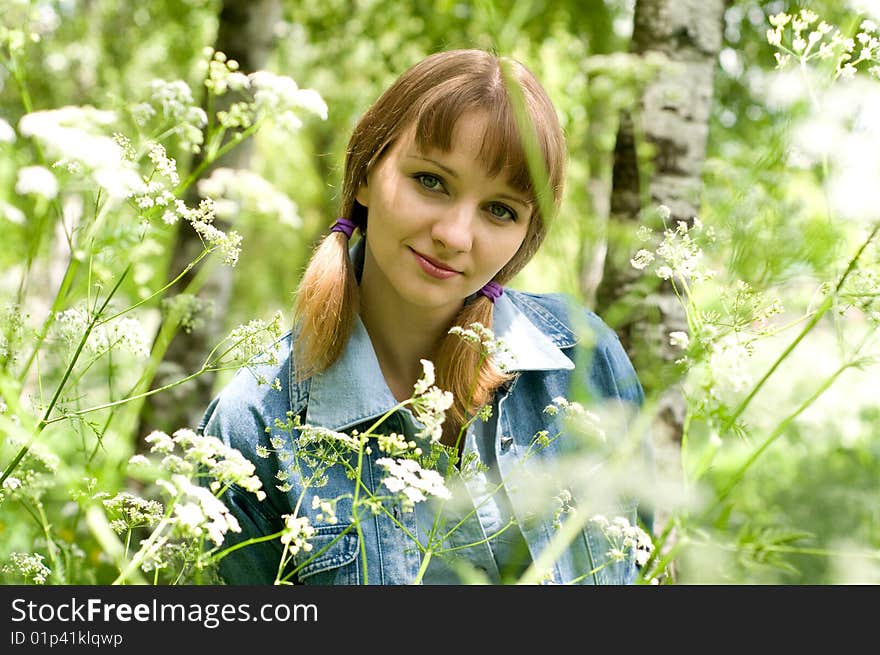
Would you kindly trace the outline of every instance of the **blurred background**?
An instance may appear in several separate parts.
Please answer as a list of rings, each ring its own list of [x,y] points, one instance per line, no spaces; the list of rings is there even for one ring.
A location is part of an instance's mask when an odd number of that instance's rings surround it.
[[[876,43],[880,1],[778,1],[542,0],[459,2],[452,0],[151,0],[134,4],[105,0],[3,0],[0,6],[0,356],[5,422],[0,422],[0,464],[7,480],[30,466],[32,494],[7,495],[0,505],[0,562],[16,551],[53,553],[66,563],[58,582],[104,581],[113,563],[79,519],[75,490],[137,488],[123,466],[151,431],[195,427],[210,400],[234,369],[201,370],[213,346],[235,327],[279,312],[289,321],[293,291],[314,245],[336,217],[346,139],[361,114],[397,75],[430,52],[459,47],[481,47],[520,59],[543,81],[559,112],[570,152],[565,201],[542,250],[510,286],[532,292],[569,292],[618,331],[645,386],[661,476],[639,490],[653,506],[664,583],[880,583],[880,414],[876,330],[880,317],[876,231],[880,214],[880,47]],[[241,234],[241,253],[234,268],[211,256],[186,272],[204,245],[186,220],[167,225],[130,199],[98,212],[110,192],[70,164],[72,156],[51,140],[67,138],[24,118],[69,106],[113,113],[76,114],[94,135],[124,134],[141,154],[148,139],[161,142],[187,185],[176,185],[189,207],[214,197],[219,228]],[[326,118],[303,109],[298,126],[271,121],[203,167],[208,141],[195,153],[185,114],[172,114],[172,96],[158,97],[156,80],[185,82],[175,100],[206,112],[233,111],[235,92],[208,94],[204,81],[216,61],[244,74],[268,70],[318,94],[326,104]],[[108,339],[127,348],[107,348],[69,368],[78,324],[73,314],[49,327],[47,317],[98,303],[118,283],[109,313],[127,308],[134,323]],[[794,16],[779,34],[790,55],[776,45],[770,18],[782,13]],[[676,231],[676,254],[660,249],[664,226]],[[168,109],[165,122],[144,118],[145,106]],[[649,266],[631,264],[640,248],[655,255]],[[21,443],[32,433],[39,437],[20,461]],[[4,581],[21,580],[10,568]]]

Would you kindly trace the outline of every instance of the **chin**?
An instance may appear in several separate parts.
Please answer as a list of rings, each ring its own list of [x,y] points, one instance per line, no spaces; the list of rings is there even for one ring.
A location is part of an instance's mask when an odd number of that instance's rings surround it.
[[[441,290],[428,284],[426,285],[420,285],[416,288],[412,287],[405,289],[400,289],[399,294],[405,301],[414,306],[427,309],[440,308],[447,308],[454,305],[463,303],[466,296],[450,290]]]

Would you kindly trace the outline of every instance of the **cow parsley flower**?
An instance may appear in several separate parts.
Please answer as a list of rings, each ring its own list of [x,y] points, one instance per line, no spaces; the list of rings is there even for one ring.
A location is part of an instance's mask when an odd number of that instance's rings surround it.
[[[606,554],[613,560],[622,561],[630,557],[634,559],[637,565],[642,566],[647,563],[654,549],[654,545],[650,535],[637,525],[631,525],[627,518],[618,516],[610,520],[603,515],[596,514],[590,518],[590,523],[599,528],[608,541],[609,548]]]
[[[15,140],[16,136],[15,131],[7,121],[0,117],[0,143],[11,143]]]
[[[30,137],[40,142],[49,156],[54,157],[56,161],[55,165],[66,167],[71,173],[87,175],[114,200],[124,199],[145,191],[145,185],[133,162],[126,158],[125,152],[117,141],[103,133],[118,120],[115,113],[88,107],[67,106],[57,109],[32,112],[20,118],[19,129],[22,135]]]
[[[274,218],[286,225],[296,228],[301,227],[302,221],[296,203],[267,180],[255,172],[220,167],[214,170],[208,178],[202,180],[197,184],[201,196],[213,198],[217,216],[230,220],[245,213]]]
[[[17,552],[13,552],[8,555],[8,562],[0,568],[0,572],[9,575],[19,575],[23,577],[25,581],[40,585],[45,584],[52,571],[42,563],[44,558],[41,554],[28,554]]]
[[[284,544],[293,555],[297,554],[302,550],[307,552],[312,550],[312,545],[308,540],[313,537],[316,532],[315,528],[311,525],[308,517],[297,517],[292,514],[281,515],[285,522],[284,529],[280,538],[281,543]]]
[[[405,508],[411,509],[415,503],[425,501],[430,496],[434,496],[447,499],[452,496],[446,486],[443,477],[436,471],[429,469],[423,469],[417,461],[411,459],[397,458],[380,458],[375,463],[388,471],[389,475],[383,479],[383,483],[391,492],[402,494]]]
[[[30,194],[39,195],[49,200],[54,199],[58,193],[58,183],[53,173],[44,167],[40,166],[30,166],[20,168],[17,173],[17,180],[15,188],[16,193],[22,195],[26,195]]]

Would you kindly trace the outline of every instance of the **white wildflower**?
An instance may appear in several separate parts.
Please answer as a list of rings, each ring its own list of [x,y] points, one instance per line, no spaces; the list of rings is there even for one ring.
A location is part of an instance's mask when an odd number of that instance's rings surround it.
[[[15,191],[20,195],[35,194],[50,200],[55,198],[58,193],[58,183],[53,173],[44,167],[40,166],[29,166],[18,169]]]
[[[717,385],[723,388],[728,388],[735,392],[741,392],[751,384],[752,378],[747,366],[748,360],[751,354],[749,348],[740,340],[740,336],[736,333],[730,333],[712,345],[710,353],[709,366]]]
[[[22,135],[31,137],[41,142],[49,155],[56,158],[56,166],[64,166],[74,174],[86,173],[115,200],[123,199],[143,191],[144,183],[133,162],[126,158],[125,152],[116,140],[103,134],[117,119],[113,112],[97,110],[91,107],[66,106],[58,109],[33,112],[22,117],[19,123],[19,129]]]
[[[416,420],[420,422],[424,427],[416,433],[416,438],[427,438],[434,442],[439,442],[442,436],[442,429],[445,418],[445,413],[452,405],[454,400],[451,392],[443,391],[435,386],[428,389],[423,393],[413,398],[412,405]]]
[[[468,343],[479,350],[483,355],[494,359],[496,363],[503,369],[504,367],[503,361],[509,354],[509,349],[504,340],[496,336],[492,330],[478,322],[474,322],[467,328],[462,328],[458,326],[454,326],[449,330],[449,334],[453,334],[458,336]]]
[[[157,430],[152,432],[145,438],[145,442],[151,445],[151,452],[158,453],[169,453],[173,452],[175,445],[173,439],[165,433]]]
[[[670,345],[683,349],[687,348],[689,344],[689,337],[686,332],[678,331],[674,331],[669,334],[669,341]]]
[[[144,455],[138,454],[129,458],[128,463],[129,467],[142,467],[149,466],[150,462]]]
[[[0,143],[10,143],[14,141],[16,137],[15,131],[7,121],[0,117]]]
[[[10,222],[20,225],[24,224],[26,219],[24,213],[16,207],[7,203],[0,201],[0,215]]]
[[[638,270],[644,270],[655,258],[653,253],[645,249],[640,249],[630,261],[631,265]]]
[[[258,318],[233,329],[223,342],[228,345],[228,349],[223,358],[224,362],[236,362],[242,365],[258,363],[274,363],[277,352],[277,342],[282,333],[283,316],[281,312],[277,311],[269,322]]]
[[[260,216],[276,218],[283,224],[296,228],[301,227],[302,223],[297,204],[288,196],[263,177],[249,170],[225,168],[221,167],[214,170],[208,178],[202,180],[197,184],[201,196],[212,198],[215,202],[216,213],[218,217],[231,220],[243,213],[248,213]]]
[[[135,527],[150,526],[156,525],[163,518],[164,510],[163,504],[157,501],[144,499],[128,492],[120,492],[111,498],[104,499],[102,503],[109,512],[117,517],[122,528],[118,533]]]
[[[316,519],[320,521],[324,521],[330,524],[336,524],[338,521],[335,508],[335,503],[324,500],[314,494],[312,502],[312,509],[317,509],[321,511],[316,515]]]
[[[340,445],[350,450],[357,452],[363,444],[363,440],[359,437],[336,431],[323,427],[304,424],[299,427],[298,445],[303,446],[310,444],[325,442],[336,445]],[[272,443],[277,448],[283,447],[284,443],[279,437]]]
[[[405,506],[410,507],[416,503],[427,500],[428,496],[436,496],[442,498],[448,498],[452,496],[446,487],[442,476],[436,471],[428,469],[423,469],[417,461],[410,459],[396,458],[381,458],[375,462],[387,470],[390,475],[383,479],[383,484],[394,493],[401,493],[404,497]]]
[[[632,557],[639,566],[646,564],[654,549],[651,536],[638,526],[630,524],[629,520],[624,517],[618,516],[610,521],[603,515],[595,515],[589,519],[592,524],[599,528],[610,544],[606,554],[611,560],[622,561]]]
[[[237,520],[229,511],[225,504],[217,498],[206,488],[196,485],[183,475],[176,474],[171,477],[171,484],[175,490],[175,495],[178,499],[174,507],[172,524],[184,538],[196,538],[206,534],[215,545],[220,546],[227,531],[240,532],[241,528]]]
[[[253,95],[255,111],[257,115],[271,118],[281,127],[290,131],[297,129],[303,124],[295,112],[302,110],[315,114],[325,120],[327,116],[327,105],[316,91],[300,89],[293,79],[266,71],[256,71],[248,76]]]
[[[421,395],[427,392],[430,387],[434,385],[435,379],[435,368],[432,361],[425,359],[420,359],[420,362],[423,368],[423,376],[418,380],[414,386],[414,395]]]
[[[176,161],[172,158],[168,157],[165,147],[158,143],[152,143],[149,148],[148,155],[150,159],[156,167],[156,171],[166,178],[175,187],[181,183],[178,175]]]
[[[17,552],[13,552],[8,555],[8,561],[0,568],[0,572],[9,575],[21,575],[25,581],[40,585],[45,584],[52,571],[43,564],[43,556],[40,554],[29,554]]]
[[[284,530],[280,538],[281,543],[286,545],[292,554],[296,555],[301,550],[308,552],[312,550],[312,544],[308,541],[316,532],[315,528],[311,525],[308,517],[297,517],[291,514],[281,516],[285,521],[285,525]]]

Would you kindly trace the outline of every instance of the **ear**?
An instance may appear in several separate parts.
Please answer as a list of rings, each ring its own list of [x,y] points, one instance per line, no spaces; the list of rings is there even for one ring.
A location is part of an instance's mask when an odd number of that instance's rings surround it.
[[[362,182],[357,191],[355,198],[359,204],[365,207],[369,206],[368,200],[369,196],[368,186],[366,181]]]

